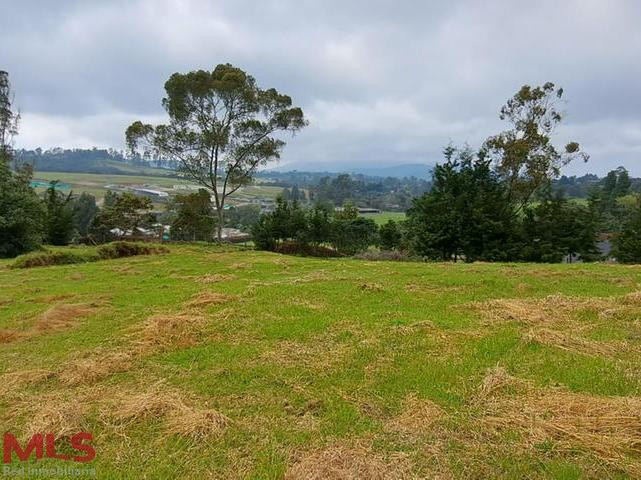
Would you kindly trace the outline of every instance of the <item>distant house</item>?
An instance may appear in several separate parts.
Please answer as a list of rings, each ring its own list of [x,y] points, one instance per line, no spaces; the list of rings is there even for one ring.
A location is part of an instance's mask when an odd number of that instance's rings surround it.
[[[381,210],[380,209],[364,207],[358,207],[357,209],[359,214],[380,214]],[[344,207],[337,207],[336,206],[335,211],[339,212],[344,211]]]

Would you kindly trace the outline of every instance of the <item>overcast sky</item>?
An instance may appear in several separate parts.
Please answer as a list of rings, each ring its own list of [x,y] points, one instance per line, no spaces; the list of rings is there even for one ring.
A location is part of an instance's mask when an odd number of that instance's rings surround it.
[[[255,76],[262,87],[273,87],[292,96],[310,120],[310,126],[288,142],[281,165],[301,169],[342,169],[360,165],[389,165],[440,161],[442,147],[450,142],[478,146],[484,138],[504,128],[497,115],[500,106],[522,85],[553,81],[566,89],[566,124],[558,133],[558,144],[576,139],[592,157],[587,165],[576,164],[566,169],[567,174],[603,173],[620,164],[641,177],[641,2],[636,0],[486,1],[350,1],[128,0],[119,1],[65,0],[6,0],[0,10],[0,69],[8,70],[23,118],[16,147],[124,147],[124,129],[134,120],[163,121],[163,84],[171,73],[213,68],[218,63],[233,63]]]

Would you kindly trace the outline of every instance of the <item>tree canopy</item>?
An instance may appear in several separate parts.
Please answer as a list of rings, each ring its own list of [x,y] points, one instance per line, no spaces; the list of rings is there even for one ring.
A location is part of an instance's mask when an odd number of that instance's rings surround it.
[[[242,70],[229,64],[220,64],[212,71],[197,70],[184,74],[174,73],[165,84],[166,95],[161,102],[169,117],[169,123],[155,126],[136,121],[126,129],[127,146],[132,154],[139,154],[141,150],[153,156],[166,156],[176,160],[180,172],[213,192],[218,219],[218,238],[220,242],[224,208],[227,197],[249,182],[259,167],[279,158],[285,142],[277,135],[281,132],[296,132],[307,124],[301,109],[293,105],[292,99],[273,88],[261,89],[254,78]]]

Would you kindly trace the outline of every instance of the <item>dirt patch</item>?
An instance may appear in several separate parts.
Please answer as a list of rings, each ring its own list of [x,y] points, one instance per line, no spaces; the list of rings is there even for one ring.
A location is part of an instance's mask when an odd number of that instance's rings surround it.
[[[62,382],[69,385],[90,384],[116,373],[127,371],[131,368],[133,356],[125,352],[103,352],[97,351],[84,358],[77,359],[67,363],[58,376]]]
[[[375,452],[369,447],[362,445],[348,446],[339,444],[310,453],[294,463],[287,471],[284,478],[288,480],[355,480],[359,479],[378,480],[398,480],[412,478],[410,462],[405,454],[399,453],[387,457]]]
[[[206,306],[223,304],[236,299],[236,297],[229,295],[215,292],[211,292],[205,291],[192,297],[192,299],[184,304],[186,307],[193,308],[205,307]]]
[[[446,415],[442,408],[433,402],[427,399],[419,399],[415,394],[410,394],[405,399],[402,412],[388,421],[384,427],[388,431],[399,433],[405,436],[419,436],[430,432],[432,426]]]

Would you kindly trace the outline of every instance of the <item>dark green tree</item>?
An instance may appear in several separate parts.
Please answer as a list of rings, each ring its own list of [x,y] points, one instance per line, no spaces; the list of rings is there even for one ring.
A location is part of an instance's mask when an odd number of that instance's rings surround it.
[[[361,217],[353,219],[335,219],[331,225],[331,245],[341,254],[352,255],[366,250],[370,245],[374,245],[378,243],[378,226],[372,219],[368,219]]]
[[[40,200],[31,186],[31,168],[27,166],[13,171],[10,166],[13,158],[12,141],[18,131],[19,115],[12,110],[12,94],[7,72],[0,70],[0,257],[12,257],[38,248],[41,244],[44,232],[44,208]]]
[[[613,238],[613,249],[612,254],[620,263],[635,264],[641,263],[641,195],[637,195],[636,201],[633,207],[629,211],[621,232]]]
[[[516,221],[512,205],[508,199],[507,188],[498,175],[492,171],[489,160],[482,155],[476,155],[467,147],[460,149],[449,146],[444,151],[446,162],[435,167],[433,174],[433,187],[431,191],[414,200],[413,205],[408,211],[407,229],[409,246],[418,255],[437,260],[456,260],[461,257],[467,261],[482,260],[508,260],[515,255],[515,243]]]
[[[31,179],[30,169],[12,171],[9,166],[8,156],[0,162],[0,257],[13,257],[37,249],[42,243],[45,227],[45,212],[42,202],[30,185]]]
[[[190,240],[211,241],[215,232],[215,220],[211,203],[210,195],[206,189],[200,189],[197,193],[193,193],[188,195],[177,195],[174,202],[176,204],[171,208],[176,208],[177,212],[175,219],[171,222],[171,238],[175,240]]]
[[[400,228],[398,224],[393,220],[388,220],[388,222],[382,225],[379,230],[380,246],[383,250],[394,250],[400,248],[402,240],[402,233]]]
[[[323,243],[328,242],[331,236],[332,226],[332,218],[331,216],[333,209],[331,205],[323,204],[317,204],[308,211],[307,220],[307,232],[306,239],[308,243],[317,246]]]
[[[245,231],[250,231],[253,226],[259,221],[261,210],[258,205],[242,205],[238,206],[231,206],[225,216],[225,227],[236,228]]]
[[[70,244],[74,233],[74,215],[72,201],[72,193],[65,195],[56,189],[58,182],[53,180],[45,192],[44,200],[46,211],[46,235],[45,239],[46,243],[59,246]]]
[[[120,237],[128,235],[137,235],[137,228],[149,228],[155,221],[155,217],[151,212],[153,205],[149,198],[136,196],[127,192],[116,196],[112,205],[106,206],[96,215],[92,224],[91,231],[93,235],[97,236],[100,241],[106,241],[116,237]]]
[[[548,195],[535,206],[526,208],[523,221],[523,237],[524,245],[521,252],[521,258],[526,261],[557,263],[567,257],[571,260],[577,257],[584,261],[592,261],[598,258],[599,253],[596,246],[598,221],[595,214],[587,207],[567,200],[560,192],[554,196]]]
[[[84,237],[88,234],[92,223],[100,208],[97,206],[95,197],[87,192],[83,192],[77,197],[73,199],[72,205],[75,228],[79,235]],[[111,192],[107,192],[108,196]]]
[[[294,106],[290,97],[279,93],[274,89],[260,89],[254,78],[242,70],[229,64],[220,64],[212,72],[200,70],[182,74],[174,73],[165,84],[166,95],[162,103],[169,117],[169,123],[156,126],[135,122],[126,130],[126,141],[131,153],[136,154],[141,148],[155,156],[163,156],[177,160],[180,172],[213,192],[218,220],[218,240],[221,241],[221,230],[224,224],[224,208],[228,197],[250,181],[259,167],[279,158],[285,142],[277,135],[281,132],[296,132],[306,125],[302,110]]]

